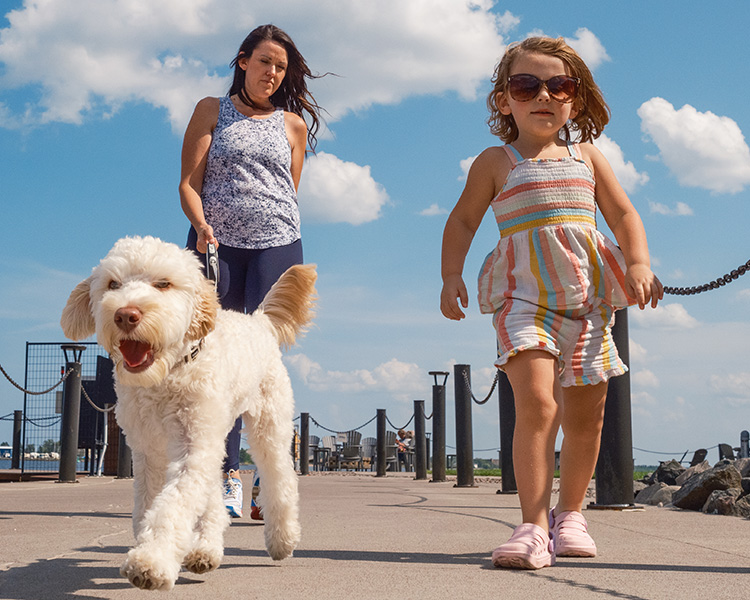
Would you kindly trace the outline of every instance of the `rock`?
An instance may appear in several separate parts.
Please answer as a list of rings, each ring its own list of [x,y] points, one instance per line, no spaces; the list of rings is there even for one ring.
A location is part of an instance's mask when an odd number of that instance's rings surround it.
[[[742,491],[741,497],[747,496],[750,495],[750,477],[743,477],[741,481],[741,485]]]
[[[714,490],[709,496],[706,502],[702,508],[702,512],[708,514],[733,515],[735,503],[741,492],[737,487],[724,490]]]
[[[689,479],[693,476],[709,470],[711,467],[708,462],[704,460],[704,461],[693,466],[688,468],[676,478],[676,485],[681,486]]]
[[[641,480],[636,480],[638,481],[634,481],[634,486],[633,484],[634,492],[634,496],[637,496],[642,490],[647,488],[649,486]]]
[[[750,497],[745,496],[738,499],[735,503],[733,507],[733,515],[746,518],[750,518]]]
[[[741,478],[740,474],[731,462],[724,464],[720,462],[717,466],[696,476],[691,478],[678,490],[674,494],[672,500],[673,505],[677,507],[691,510],[700,511],[714,490],[724,490],[734,488],[741,489]]]
[[[653,506],[670,504],[672,501],[673,494],[680,489],[678,486],[670,486],[663,482],[659,482],[640,491],[635,498],[635,502],[643,504],[654,505]]]
[[[672,461],[662,462],[660,465],[652,475],[644,481],[651,484],[661,482],[670,485],[676,485],[676,478],[686,470],[677,460],[670,460]]]
[[[750,458],[739,458],[734,461],[734,465],[741,474],[743,478],[750,477]]]

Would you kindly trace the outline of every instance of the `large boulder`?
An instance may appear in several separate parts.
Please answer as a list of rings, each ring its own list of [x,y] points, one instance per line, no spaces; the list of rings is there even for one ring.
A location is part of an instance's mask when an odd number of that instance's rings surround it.
[[[635,502],[643,504],[658,506],[659,505],[666,505],[671,503],[673,494],[680,488],[677,486],[670,486],[662,482],[658,482],[640,491],[635,498]]]
[[[739,458],[734,461],[734,465],[741,474],[743,478],[750,477],[750,458]]]
[[[725,490],[734,488],[741,489],[741,475],[732,463],[721,462],[713,468],[689,479],[680,489],[675,492],[672,498],[672,504],[677,507],[691,510],[700,511],[714,490]]]
[[[736,501],[733,507],[733,515],[746,518],[750,518],[750,497],[744,496]]]
[[[658,483],[660,482],[669,485],[676,485],[676,478],[687,470],[679,462],[675,460],[662,462],[656,470],[645,481],[650,484]]]
[[[715,490],[711,492],[701,511],[708,514],[733,515],[735,504],[741,492],[737,487],[723,490]]]
[[[702,462],[688,468],[675,479],[676,485],[681,486],[689,479],[695,475],[699,474],[706,471],[710,469],[711,467],[707,460],[702,461]]]

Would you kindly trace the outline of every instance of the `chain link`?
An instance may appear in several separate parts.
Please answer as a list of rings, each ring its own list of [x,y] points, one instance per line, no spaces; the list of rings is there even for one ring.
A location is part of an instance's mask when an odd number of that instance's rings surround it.
[[[11,384],[19,390],[27,394],[32,395],[43,395],[50,392],[56,388],[65,381],[70,374],[74,369],[72,369],[65,373],[59,381],[54,385],[48,389],[41,391],[36,392],[28,390],[24,388],[14,381],[8,374],[0,364],[0,371],[6,378]]]
[[[411,423],[414,419],[414,415],[413,413],[411,417],[409,420],[404,426],[400,427],[395,426],[386,415],[386,421],[390,424],[392,428],[398,431],[399,430],[403,429],[405,430]]]
[[[464,369],[463,375],[466,386],[470,393],[473,400],[476,404],[481,405],[485,404],[491,397],[499,381],[500,372],[501,371],[497,370],[495,377],[490,390],[488,394],[484,399],[480,401],[474,396],[468,376],[468,372]]]
[[[336,434],[347,433],[347,431],[357,431],[362,429],[376,419],[377,415],[359,427],[345,431],[336,431],[323,426],[320,424],[311,416],[309,418],[318,428],[322,429],[331,433]]]
[[[115,409],[116,405],[114,404],[109,407],[104,409],[97,406],[91,399],[83,386],[81,386],[81,390],[85,398],[89,403],[93,409],[99,412],[106,413],[110,412]]]
[[[667,294],[683,296],[697,294],[719,288],[737,279],[741,276],[750,271],[750,259],[746,263],[733,270],[721,277],[708,283],[703,284],[699,286],[685,287],[664,287],[664,293]]]

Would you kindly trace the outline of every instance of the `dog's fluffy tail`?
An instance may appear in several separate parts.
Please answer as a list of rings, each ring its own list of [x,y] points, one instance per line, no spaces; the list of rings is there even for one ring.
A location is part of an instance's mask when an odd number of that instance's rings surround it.
[[[312,264],[305,265],[294,265],[287,270],[272,287],[258,309],[269,318],[274,328],[279,345],[284,348],[292,346],[295,342],[297,336],[304,331],[314,315],[314,308],[316,297],[315,282],[317,278],[316,265]]]

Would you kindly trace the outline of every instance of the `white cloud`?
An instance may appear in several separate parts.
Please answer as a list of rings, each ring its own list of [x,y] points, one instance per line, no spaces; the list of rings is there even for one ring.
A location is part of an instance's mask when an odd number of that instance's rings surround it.
[[[454,92],[467,99],[475,99],[479,86],[484,86],[505,43],[502,35],[519,23],[508,11],[500,16],[491,12],[492,2],[441,0],[381,0],[377,3],[340,0],[280,0],[263,6],[226,0],[55,0],[36,1],[6,15],[10,25],[0,32],[1,87],[6,90],[23,88],[31,91],[11,112],[15,116],[3,125],[13,127],[59,121],[78,124],[88,117],[106,117],[128,102],[144,102],[166,110],[175,132],[183,132],[196,101],[207,95],[223,95],[228,87],[229,64],[246,33],[261,23],[279,22],[292,37],[315,73],[335,72],[339,77],[326,77],[311,84],[317,99],[334,121],[350,111],[365,109],[373,104],[391,104],[413,95]]]
[[[345,162],[331,154],[320,152],[309,157],[303,170],[299,193],[299,203],[302,216],[306,221],[333,223],[346,223],[358,225],[378,219],[382,208],[388,201],[388,196],[383,186],[372,178],[369,166],[361,166],[351,162]]]
[[[648,352],[646,348],[642,345],[630,338],[629,343],[629,352],[631,364],[645,364]]]
[[[285,356],[285,361],[291,370],[297,374],[307,387],[316,392],[353,393],[368,391],[380,391],[387,392],[400,399],[409,399],[414,394],[424,393],[424,369],[413,363],[406,363],[394,358],[370,370],[360,369],[349,371],[338,371],[326,370],[318,363],[303,354]]]
[[[427,208],[418,213],[422,216],[436,216],[448,214],[449,212],[446,208],[441,208],[438,204],[434,203]]]
[[[605,48],[596,35],[586,28],[579,28],[575,33],[575,37],[571,38],[566,38],[566,42],[579,54],[591,71],[593,71],[604,62],[611,60],[607,53]]]
[[[713,392],[723,397],[727,403],[733,406],[737,406],[750,405],[750,373],[746,372],[745,372],[718,375],[711,375],[710,380],[710,387]]]
[[[460,161],[460,168],[462,172],[462,175],[458,177],[458,181],[464,181],[467,179],[470,168],[473,163],[476,159],[478,155],[474,155]]]
[[[659,149],[661,159],[681,185],[706,189],[719,193],[736,193],[742,191],[750,182],[750,150],[738,125],[734,120],[708,112],[700,112],[688,104],[677,110],[670,102],[656,96],[640,106],[638,113],[642,121],[641,128],[653,141]]]
[[[641,369],[632,371],[632,378],[633,384],[639,387],[645,387],[654,388],[659,387],[660,383],[659,379],[653,371],[646,369]]]
[[[699,325],[697,320],[689,314],[682,304],[675,303],[670,304],[659,304],[655,309],[647,308],[645,310],[631,309],[628,315],[637,326],[647,328],[682,329],[693,328]]]
[[[594,143],[606,158],[613,170],[619,182],[625,191],[632,194],[638,187],[644,185],[649,181],[649,177],[647,173],[639,173],[636,169],[632,162],[626,161],[622,150],[619,145],[603,133]]]
[[[656,400],[649,392],[633,392],[631,395],[631,409],[634,415],[638,416],[644,419],[651,419],[653,415],[652,410],[656,404]]]
[[[692,216],[694,213],[690,206],[682,202],[677,201],[673,208],[661,203],[649,201],[650,213],[659,214],[667,216]]]

